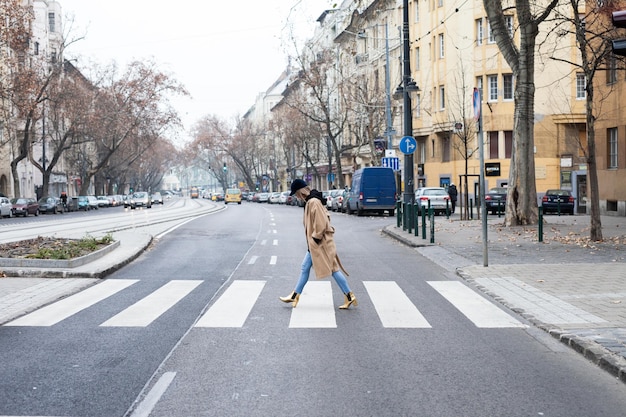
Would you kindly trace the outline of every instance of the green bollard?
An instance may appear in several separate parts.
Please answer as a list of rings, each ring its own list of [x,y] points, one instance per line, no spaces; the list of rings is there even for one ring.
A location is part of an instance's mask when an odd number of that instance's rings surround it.
[[[406,230],[407,223],[406,218],[406,203],[404,202],[402,202],[402,225],[403,231]]]
[[[399,199],[396,203],[396,213],[397,223],[397,227],[400,228],[402,224],[402,205],[400,200]]]
[[[499,200],[498,203],[498,218],[500,218],[502,213],[502,200]]]
[[[430,242],[432,245],[435,241],[435,219],[434,210],[431,208],[429,208],[430,231]]]
[[[422,238],[425,239],[426,239],[426,211],[423,206],[421,210],[422,220]]]
[[[446,218],[449,219],[450,217],[449,200],[446,200]]]
[[[413,217],[415,220],[415,235],[416,237],[420,235],[419,230],[419,221],[418,217],[419,217],[418,203],[414,203],[416,204],[413,204]]]
[[[543,242],[543,207],[541,206],[539,206],[538,211],[539,215],[538,220],[538,234],[539,242]]]
[[[412,221],[413,211],[412,204],[408,203],[407,204],[407,230],[410,235],[412,232]]]
[[[561,203],[560,199],[561,201],[560,197],[557,197],[557,213],[559,217],[561,214],[560,203]]]
[[[470,207],[470,219],[473,220],[473,201],[471,198],[469,203]]]

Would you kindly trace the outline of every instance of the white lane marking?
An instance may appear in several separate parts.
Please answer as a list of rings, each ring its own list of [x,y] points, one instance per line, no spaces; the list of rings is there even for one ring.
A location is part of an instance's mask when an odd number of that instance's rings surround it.
[[[242,327],[265,285],[266,281],[259,281],[235,280],[224,292],[209,309],[198,321],[194,327]]]
[[[139,281],[137,280],[106,280],[85,290],[42,308],[6,324],[4,326],[51,326],[91,306],[124,289]]]
[[[331,285],[330,281],[318,282],[313,282],[309,281],[305,287],[296,308],[292,309],[289,328],[337,328]]]
[[[279,240],[275,239],[273,241],[273,246],[277,246],[278,245],[278,241]]]
[[[459,281],[431,281],[427,282],[456,308],[478,327],[483,328],[526,328],[527,326],[493,304]]]
[[[267,241],[266,239],[265,239],[261,241],[260,245],[266,245]]]
[[[270,261],[270,265],[275,265],[277,262],[277,256],[271,256]]]
[[[202,280],[172,280],[155,291],[124,310],[103,323],[99,326],[106,327],[144,327],[150,324],[202,283]]]
[[[432,327],[402,290],[395,281],[367,281],[363,283],[372,301],[383,326],[387,328],[430,328]]]
[[[258,256],[252,256],[249,261],[248,264],[254,264],[258,258]]]
[[[177,374],[174,372],[165,372],[159,379],[150,391],[133,412],[130,417],[148,417],[160,399],[166,391]]]

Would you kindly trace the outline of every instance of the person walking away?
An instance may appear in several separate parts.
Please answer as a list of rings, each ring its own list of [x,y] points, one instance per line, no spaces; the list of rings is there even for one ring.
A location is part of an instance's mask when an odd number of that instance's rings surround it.
[[[451,213],[454,213],[455,211],[456,204],[458,193],[456,186],[453,183],[449,185],[448,192],[450,198],[451,204]]]
[[[301,265],[301,274],[294,290],[288,297],[280,297],[281,301],[291,304],[295,308],[299,302],[299,298],[309,278],[311,267],[315,270],[317,279],[321,279],[332,276],[344,294],[344,303],[338,308],[347,310],[351,305],[358,306],[357,301],[348,284],[345,274],[348,275],[338,257],[334,240],[334,228],[330,223],[330,216],[326,207],[326,202],[321,192],[310,188],[302,179],[295,179],[291,185],[291,195],[305,202],[303,223],[305,228],[305,233],[308,249]]]

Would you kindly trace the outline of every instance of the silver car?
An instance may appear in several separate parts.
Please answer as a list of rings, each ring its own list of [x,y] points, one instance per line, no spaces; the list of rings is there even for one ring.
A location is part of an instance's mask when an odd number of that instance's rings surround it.
[[[147,192],[136,192],[130,197],[129,205],[131,209],[135,209],[138,207],[142,207],[151,208],[152,204],[151,195]]]
[[[423,210],[428,210],[430,201],[430,207],[434,212],[436,214],[445,214],[447,210],[451,210],[450,198],[446,190],[441,187],[423,187],[415,191],[415,201],[418,205],[418,208],[420,215]]]
[[[6,197],[0,197],[0,217],[9,217],[9,218],[13,216],[12,208],[12,204],[8,198]]]

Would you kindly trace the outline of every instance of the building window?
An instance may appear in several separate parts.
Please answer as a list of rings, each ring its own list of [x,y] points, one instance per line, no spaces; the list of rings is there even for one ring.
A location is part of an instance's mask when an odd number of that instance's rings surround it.
[[[511,131],[506,131],[504,132],[505,146],[505,158],[510,159],[512,154],[513,136],[513,132]]]
[[[513,100],[513,93],[514,89],[513,84],[513,75],[511,74],[503,74],[503,100]]]
[[[576,76],[576,99],[585,99],[586,97],[586,78],[584,74],[585,73],[577,73]]]
[[[610,55],[608,58],[606,74],[607,72],[607,81],[606,79],[607,84],[612,84],[616,82],[617,80],[617,63],[615,55]]]
[[[444,110],[445,108],[445,88],[444,86],[440,86],[439,90],[440,98],[440,110]]]
[[[419,47],[415,49],[415,70],[418,71],[420,67],[420,49]]]
[[[447,136],[443,136],[441,141],[442,147],[442,162],[449,162],[450,160],[450,138],[446,135]]]
[[[489,149],[490,159],[497,159],[499,158],[498,137],[498,133],[497,131],[493,132],[489,132]]]
[[[56,32],[55,27],[55,13],[51,12],[49,14],[48,12],[49,30],[52,33]]]
[[[491,23],[487,22],[488,38],[488,44],[492,44],[496,43],[495,38],[495,34],[494,34],[490,24]]]
[[[496,75],[490,75],[487,77],[488,83],[488,95],[489,93],[488,101],[494,102],[493,101],[498,101],[498,76]]]
[[[513,38],[514,29],[513,26],[513,16],[509,15],[508,15],[506,16],[505,17],[505,24],[510,37]]]
[[[57,53],[56,49],[52,49],[50,55],[50,62],[55,63],[57,62]]]
[[[438,7],[443,7],[443,0],[438,0]]]
[[[440,34],[438,35],[439,43],[439,58],[444,58],[445,56],[445,43],[444,34]]]
[[[607,168],[611,169],[618,168],[618,151],[617,132],[617,128],[609,128],[607,133],[608,139],[607,149],[608,151],[608,159],[607,157],[608,164]]]
[[[476,42],[478,46],[479,46],[483,44],[484,35],[483,28],[483,20],[481,17],[480,19],[476,19]]]
[[[421,106],[421,98],[419,94],[416,94],[415,97],[415,107],[413,113],[414,117],[419,118],[421,115],[421,110],[420,112]]]
[[[39,46],[40,46],[39,42],[34,42],[34,55],[39,55]]]
[[[483,77],[481,76],[476,78],[476,87],[479,91],[480,93],[480,99],[482,100],[484,99],[483,84]]]
[[[419,22],[420,13],[419,12],[419,2],[416,2],[415,5],[414,9],[415,11],[415,21],[416,23]]]

